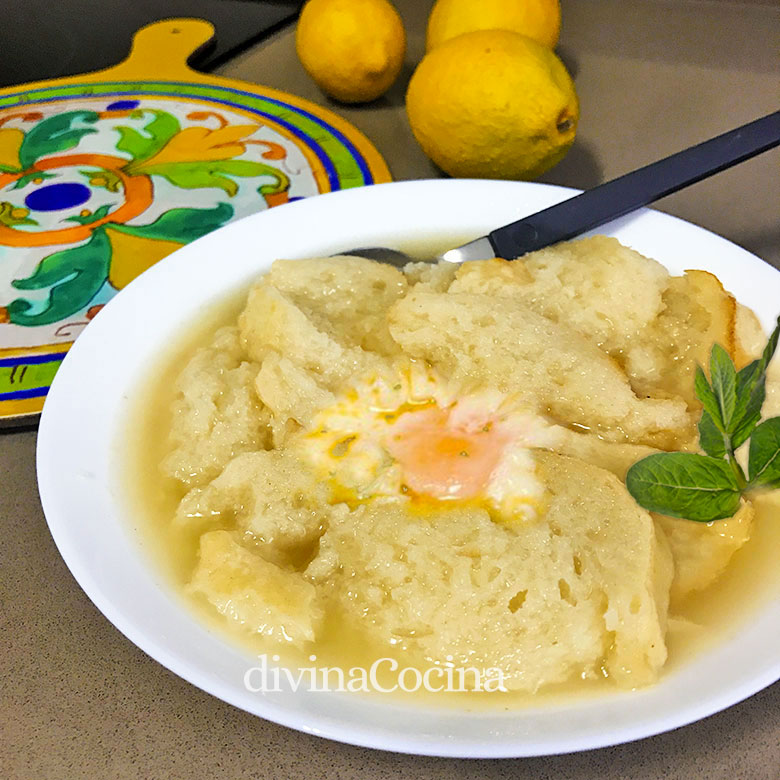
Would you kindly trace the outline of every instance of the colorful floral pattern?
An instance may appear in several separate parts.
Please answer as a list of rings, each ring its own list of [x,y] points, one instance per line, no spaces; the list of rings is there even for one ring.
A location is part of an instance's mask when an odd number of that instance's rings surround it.
[[[345,187],[359,186],[388,178],[384,164],[364,138],[350,138],[350,128],[335,117],[318,116],[316,109],[225,86],[164,82],[104,83],[43,88],[22,93],[0,93],[0,418],[38,410],[54,373],[73,340],[110,298],[148,267],[185,244],[237,218],[296,199]]]
[[[22,296],[0,303],[0,320],[23,326],[49,325],[75,315],[88,305],[106,283],[118,290],[151,264],[180,246],[228,222],[236,213],[229,201],[239,193],[238,179],[252,179],[260,199],[257,208],[287,202],[291,180],[280,165],[287,157],[287,149],[278,142],[256,138],[259,124],[231,125],[222,113],[211,111],[190,111],[185,118],[203,124],[186,127],[168,110],[141,107],[137,101],[123,101],[102,111],[72,110],[44,118],[40,112],[7,115],[0,120],[0,190],[6,199],[0,202],[0,245],[23,247],[79,244],[44,256],[29,276],[13,279],[10,286],[19,291],[47,290],[48,296],[37,304]],[[170,208],[146,224],[128,224],[152,206],[157,177],[182,190],[221,189],[226,200],[207,208]],[[112,124],[116,135],[115,154],[64,154],[79,147],[85,137],[98,133],[101,120],[134,119],[135,124]],[[62,215],[88,203],[95,189],[102,189],[116,201]],[[37,216],[52,212],[60,213],[57,226],[43,226]],[[248,146],[259,146],[261,160],[245,159]],[[62,180],[76,177],[83,181]]]

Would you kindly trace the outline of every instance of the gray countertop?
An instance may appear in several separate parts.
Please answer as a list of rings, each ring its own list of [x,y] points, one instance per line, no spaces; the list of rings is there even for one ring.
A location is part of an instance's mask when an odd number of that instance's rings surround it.
[[[143,654],[108,623],[75,584],[49,536],[38,498],[35,477],[35,432],[27,429],[0,435],[0,531],[1,535],[0,604],[4,644],[1,660],[0,773],[9,780],[163,778],[540,778],[750,778],[777,778],[780,764],[780,685],[776,684],[735,707],[693,725],[635,743],[567,756],[497,761],[469,761],[403,756],[327,742],[253,717],[199,691]],[[583,110],[577,141],[567,158],[541,180],[576,187],[588,187],[779,108],[777,43],[780,35],[780,9],[776,2],[740,2],[649,0],[564,0],[560,54],[574,75]],[[404,85],[422,51],[425,20],[432,0],[396,0],[409,32],[408,60],[401,83],[374,105],[349,108],[330,104],[305,75],[295,56],[292,30],[287,28],[222,68],[222,75],[258,82],[328,105],[365,132],[385,157],[396,180],[441,176],[423,155],[412,138],[403,110]],[[663,200],[657,207],[721,234],[780,267],[780,152],[773,151]]]

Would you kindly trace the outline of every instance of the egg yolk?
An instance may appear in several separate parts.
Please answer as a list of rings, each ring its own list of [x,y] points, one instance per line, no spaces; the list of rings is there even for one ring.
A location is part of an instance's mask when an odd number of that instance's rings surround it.
[[[454,423],[448,410],[434,406],[416,411],[404,413],[396,420],[386,441],[387,450],[399,465],[404,483],[412,491],[439,499],[467,499],[483,495],[510,439],[501,427],[484,422],[477,427],[460,420]]]

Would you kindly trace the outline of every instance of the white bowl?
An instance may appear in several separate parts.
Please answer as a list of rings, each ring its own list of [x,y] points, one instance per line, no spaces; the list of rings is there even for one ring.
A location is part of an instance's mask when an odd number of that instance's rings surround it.
[[[535,184],[487,181],[435,180],[381,185],[319,196],[250,216],[189,244],[147,271],[113,299],[74,344],[56,377],[42,413],[38,444],[38,481],[44,509],[54,540],[76,580],[103,614],[136,645],[175,673],[221,699],[257,715],[300,730],[349,743],[402,752],[463,757],[513,757],[552,754],[595,748],[645,737],[692,722],[738,702],[780,678],[777,638],[780,634],[780,602],[766,603],[735,637],[728,637],[646,690],[509,712],[467,712],[346,693],[296,692],[253,694],[244,687],[243,676],[254,659],[225,639],[208,631],[182,604],[144,550],[118,483],[124,453],[118,433],[140,381],[156,363],[163,348],[212,301],[256,278],[275,259],[327,255],[356,246],[395,246],[450,236],[470,238],[576,194],[570,189]],[[661,213],[643,210],[599,230],[662,262],[673,273],[696,267],[714,272],[737,298],[756,310],[766,330],[772,327],[780,297],[780,273],[753,255],[712,233]]]

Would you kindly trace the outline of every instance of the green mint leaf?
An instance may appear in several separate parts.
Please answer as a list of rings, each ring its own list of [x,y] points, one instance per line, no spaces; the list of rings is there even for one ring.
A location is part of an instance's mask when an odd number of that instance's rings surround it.
[[[761,373],[761,360],[755,360],[742,368],[737,375],[737,392],[738,396],[749,394],[760,379]]]
[[[721,431],[719,431],[710,414],[705,410],[703,412],[698,425],[700,444],[702,450],[709,455],[716,458],[724,458],[727,452],[725,437]]]
[[[778,316],[776,327],[770,336],[761,358],[761,369],[764,374],[775,352],[780,340],[780,316]]]
[[[701,366],[697,366],[695,377],[695,392],[702,404],[705,410],[711,417],[714,424],[719,431],[725,432],[726,428],[722,418],[720,406],[717,398],[707,379],[705,374]]]
[[[762,382],[759,390],[757,390],[752,399],[748,413],[743,417],[732,436],[732,446],[735,451],[747,441],[760,421],[761,417],[761,409],[765,396],[765,390]]]
[[[761,375],[761,360],[756,360],[739,371],[737,375],[737,402],[732,423],[732,444],[735,450],[746,441],[761,418],[761,411],[765,398],[765,374]]]
[[[733,417],[736,406],[736,369],[731,358],[724,348],[718,344],[714,344],[711,349],[710,366],[710,380],[712,389],[717,399],[725,431],[731,434]]]
[[[701,522],[708,522],[732,516],[739,509],[741,493],[734,474],[727,461],[692,453],[657,453],[640,460],[629,469],[626,478],[627,489],[639,505],[650,511]]]
[[[750,487],[780,487],[780,416],[766,420],[756,427],[750,439],[749,456],[749,471]]]

